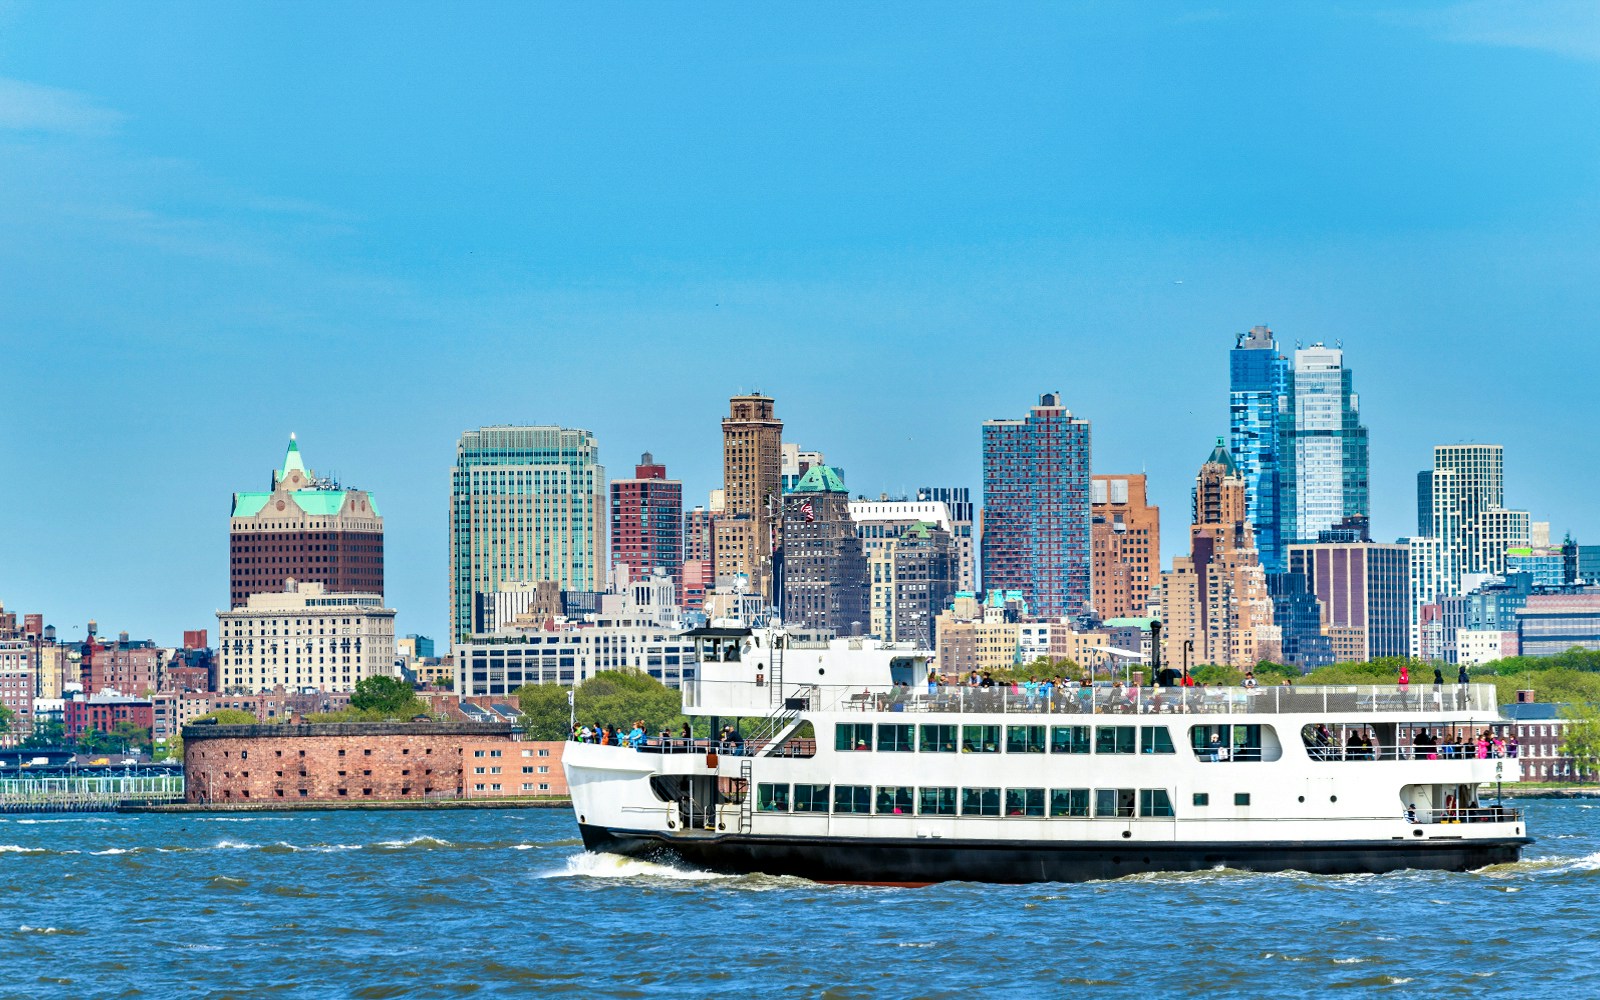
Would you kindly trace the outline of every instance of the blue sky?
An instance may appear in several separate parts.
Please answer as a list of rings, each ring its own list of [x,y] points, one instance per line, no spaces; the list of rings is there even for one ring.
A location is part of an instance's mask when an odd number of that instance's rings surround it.
[[[1093,424],[1096,472],[1149,471],[1170,557],[1184,545],[1192,475],[1226,425],[1226,352],[1235,333],[1265,321],[1285,343],[1343,340],[1371,434],[1375,534],[1393,538],[1413,530],[1415,475],[1436,443],[1481,439],[1506,444],[1510,501],[1584,540],[1600,542],[1593,382],[1600,367],[1600,7],[1576,3],[1419,5],[813,5],[793,9],[700,5],[0,5],[0,599],[79,636],[85,619],[170,643],[227,601],[226,521],[231,491],[262,488],[294,430],[312,467],[376,492],[387,519],[388,592],[402,631],[445,634],[448,471],[459,431],[491,422],[549,422],[594,429],[613,475],[650,449],[699,498],[720,479],[719,420],[729,393],[756,388],[776,396],[788,439],[827,452],[857,492],[902,491],[926,483],[978,484],[980,421],[1021,414],[1040,391],[1057,390]]]

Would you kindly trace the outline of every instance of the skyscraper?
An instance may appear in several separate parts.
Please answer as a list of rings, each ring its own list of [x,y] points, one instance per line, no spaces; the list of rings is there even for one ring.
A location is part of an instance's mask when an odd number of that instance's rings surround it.
[[[1144,617],[1147,613],[1161,573],[1159,509],[1146,503],[1146,475],[1094,475],[1091,484],[1093,583],[1093,600],[1096,611],[1102,619]]]
[[[1282,572],[1283,554],[1278,540],[1282,515],[1282,452],[1279,445],[1280,422],[1288,399],[1289,364],[1267,326],[1257,326],[1238,336],[1230,355],[1229,448],[1246,487],[1247,509],[1262,566],[1270,573]]]
[[[812,466],[800,479],[786,499],[786,510],[782,522],[784,565],[780,611],[786,623],[806,628],[829,630],[838,635],[862,635],[870,628],[869,586],[863,546],[850,513],[849,495],[841,476],[831,466]]]
[[[781,471],[782,421],[775,416],[774,399],[758,394],[731,397],[729,417],[722,419],[724,446],[724,510],[715,518],[713,548],[716,581],[720,587],[740,574],[748,578],[751,591],[760,594],[770,603],[774,601],[773,576],[777,517],[782,500]]]
[[[1353,373],[1344,367],[1342,350],[1317,343],[1295,351],[1279,425],[1280,503],[1278,550],[1294,541],[1316,541],[1321,532],[1350,516],[1370,516],[1367,431],[1359,422],[1359,399],[1353,388]]]
[[[645,453],[636,467],[634,478],[614,480],[611,484],[611,538],[612,566],[625,565],[630,568],[630,579],[649,579],[654,568],[662,568],[672,579],[679,599],[683,593],[684,529],[682,482],[668,479],[665,466],[655,462],[651,454]]]
[[[983,583],[986,590],[1020,591],[1038,616],[1050,618],[1080,614],[1091,601],[1090,461],[1091,457],[1090,421],[1075,417],[1061,402],[1060,393],[1046,393],[1024,419],[995,419],[983,423],[984,507],[981,542]]]
[[[230,608],[243,607],[252,594],[283,592],[288,580],[322,584],[330,591],[383,595],[384,582],[384,526],[374,499],[367,491],[345,488],[330,478],[318,478],[305,465],[292,433],[283,463],[272,473],[269,491],[234,493],[230,526]]]
[[[604,588],[606,481],[595,438],[589,431],[551,426],[496,426],[464,432],[458,443],[456,461],[452,471],[451,552],[452,629],[456,640],[464,639],[473,629],[474,595],[492,593],[505,583],[555,582],[562,590],[594,592]]]
[[[1281,633],[1274,621],[1266,575],[1259,563],[1247,514],[1245,482],[1221,438],[1196,477],[1189,557],[1175,557],[1173,570],[1163,575],[1163,620],[1169,624],[1165,633],[1169,661],[1176,663],[1186,647],[1193,651],[1189,662],[1249,667],[1264,658],[1275,658],[1281,654]]]

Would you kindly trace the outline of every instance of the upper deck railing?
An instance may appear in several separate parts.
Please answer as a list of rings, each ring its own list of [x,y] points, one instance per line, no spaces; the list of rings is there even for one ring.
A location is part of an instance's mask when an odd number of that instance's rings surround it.
[[[1177,687],[1064,686],[1027,690],[1005,685],[991,687],[947,686],[936,689],[886,686],[788,685],[783,693],[789,708],[805,711],[841,711],[930,713],[985,713],[1042,715],[1137,714],[1266,714],[1401,713],[1405,714],[1498,713],[1496,688],[1488,683],[1444,686],[1418,685],[1349,686]],[[685,709],[727,709],[729,714],[756,715],[749,683],[696,679],[683,685]]]

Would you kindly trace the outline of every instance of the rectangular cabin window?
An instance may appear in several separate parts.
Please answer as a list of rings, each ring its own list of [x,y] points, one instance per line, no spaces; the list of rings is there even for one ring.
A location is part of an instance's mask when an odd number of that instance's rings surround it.
[[[1010,817],[1045,817],[1045,791],[1041,788],[1012,788],[1005,791],[1005,816]]]
[[[834,786],[834,812],[846,814],[864,814],[870,812],[871,798],[871,786]]]
[[[961,810],[962,816],[1001,816],[1001,792],[999,788],[962,788]]]
[[[1091,746],[1090,726],[1052,726],[1051,731],[1051,742],[1050,749],[1052,753],[1071,754],[1089,754]]]
[[[1097,726],[1095,736],[1095,754],[1135,754],[1135,728],[1130,726]]]
[[[1143,754],[1175,754],[1175,749],[1168,728],[1164,726],[1145,726],[1140,728],[1140,749]]]
[[[1123,818],[1135,816],[1136,789],[1095,789],[1095,818]]]
[[[957,790],[952,787],[919,788],[919,814],[927,815],[953,816],[957,814]]]
[[[962,753],[998,753],[1000,741],[1000,726],[988,725],[967,725],[962,727]]]
[[[1046,749],[1045,727],[1037,725],[1015,725],[1006,727],[1006,753],[1044,753]]]
[[[827,813],[829,809],[829,797],[830,785],[796,784],[793,787],[792,811],[798,813],[804,812]]]
[[[1195,792],[1192,797],[1192,804],[1197,807],[1204,807],[1209,805],[1209,793]]]
[[[931,725],[925,724],[919,726],[919,751],[925,753],[953,753],[957,751],[956,736],[956,725]]]
[[[872,724],[850,723],[841,723],[836,725],[836,734],[835,747],[836,751],[870,751],[872,744]]]
[[[877,751],[882,752],[911,752],[915,749],[914,738],[914,726],[909,724],[878,724],[877,729]]]
[[[1076,788],[1074,789],[1052,789],[1050,795],[1050,814],[1054,817],[1090,817],[1090,790],[1086,788]]]
[[[760,812],[788,812],[790,804],[790,786],[785,784],[760,783],[758,787],[757,807]]]
[[[1235,806],[1246,806],[1250,805],[1250,793],[1235,793],[1234,798],[1234,802]]]
[[[908,815],[914,813],[914,788],[902,786],[882,786],[877,788],[874,811],[879,814]]]
[[[1143,817],[1173,817],[1175,813],[1167,789],[1141,789],[1139,795],[1139,814]]]

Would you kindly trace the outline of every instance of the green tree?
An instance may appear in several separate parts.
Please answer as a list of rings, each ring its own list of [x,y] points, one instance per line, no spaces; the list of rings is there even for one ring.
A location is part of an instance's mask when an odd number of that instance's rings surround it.
[[[350,700],[350,706],[363,720],[408,719],[418,714],[427,714],[428,706],[417,698],[413,686],[398,678],[380,675],[365,678],[357,683]]]
[[[14,712],[4,704],[0,704],[0,735],[10,731],[14,718]]]
[[[151,745],[151,730],[129,721],[120,721],[115,724],[112,731],[109,735],[120,752],[138,752],[150,750]]]
[[[50,720],[36,723],[31,734],[21,741],[20,747],[26,749],[56,748],[65,746],[67,742],[64,725],[61,721]]]
[[[252,725],[259,722],[257,716],[247,710],[227,708],[219,708],[191,719],[189,724],[209,722],[213,721],[219,725]]]
[[[1568,724],[1562,746],[1562,754],[1572,757],[1577,776],[1592,777],[1600,767],[1600,711],[1592,704],[1574,704],[1569,706],[1566,716]]]
[[[576,701],[577,718],[580,723],[614,724],[626,731],[636,721],[643,720],[647,732],[654,734],[663,729],[674,730],[682,723],[681,694],[639,670],[600,672],[573,689]],[[569,732],[568,688],[556,685],[525,685],[516,692],[523,715],[526,733],[529,739],[563,739]]]

